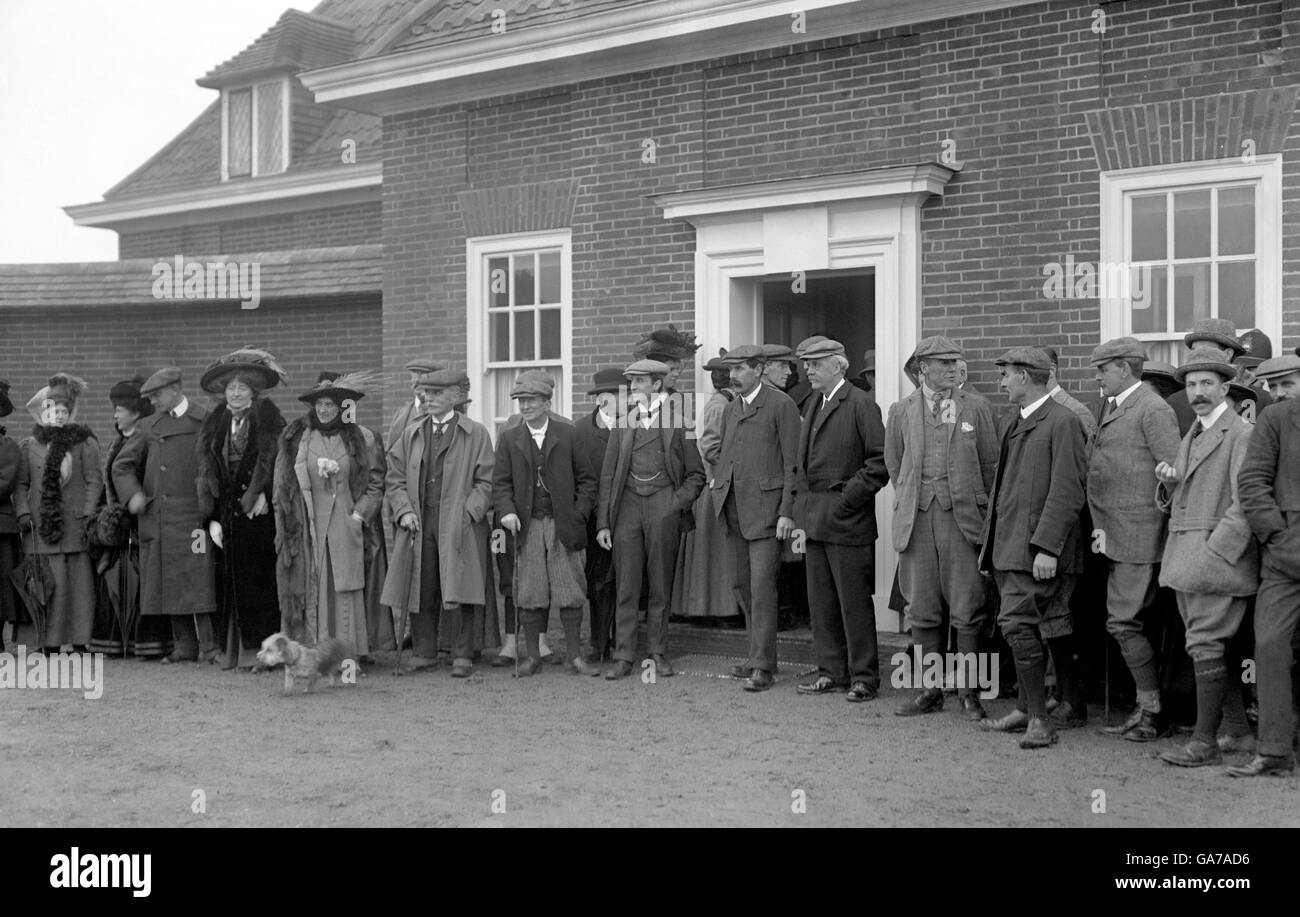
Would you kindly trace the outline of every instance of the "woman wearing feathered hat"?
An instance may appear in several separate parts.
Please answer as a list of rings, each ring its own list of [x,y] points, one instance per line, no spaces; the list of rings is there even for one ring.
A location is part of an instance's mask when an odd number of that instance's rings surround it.
[[[377,374],[322,372],[316,385],[298,397],[308,406],[307,414],[288,425],[281,438],[275,472],[275,508],[277,524],[277,572],[283,627],[292,637],[313,644],[330,636],[344,641],[363,659],[379,647],[371,646],[366,604],[376,576],[383,578],[372,559],[384,541],[378,517],[383,496],[385,465],[381,440],[372,431],[355,423],[355,404],[381,380]]]
[[[695,336],[678,330],[675,325],[670,324],[665,328],[657,328],[645,333],[634,346],[632,354],[634,360],[655,360],[667,365],[669,370],[664,379],[664,390],[671,393],[677,391],[677,384],[684,369],[700,346],[695,341]]]
[[[226,650],[225,668],[261,669],[255,656],[263,639],[279,630],[280,618],[276,581],[275,526],[271,503],[277,443],[286,423],[277,407],[264,393],[286,379],[275,357],[263,349],[242,348],[211,364],[200,379],[202,389],[223,399],[205,419],[197,443],[200,499],[208,520],[209,533],[216,550],[217,597],[219,613],[225,618]]]
[[[21,544],[17,519],[12,499],[21,458],[19,447],[6,433],[5,428],[0,425],[0,652],[4,649],[4,625],[11,622],[15,641],[18,627],[27,619],[24,607],[10,579],[10,575],[21,559]],[[0,379],[0,419],[14,412],[9,396],[9,382]]]
[[[88,427],[75,422],[77,401],[87,388],[83,380],[60,372],[28,402],[27,409],[37,422],[32,434],[19,444],[21,456],[13,500],[27,551],[41,555],[47,563],[54,589],[47,602],[44,649],[57,652],[62,646],[71,644],[74,651],[84,651],[90,640],[95,600],[94,577],[86,545],[85,522],[94,513],[104,488],[97,440]]]
[[[118,382],[110,389],[109,399],[113,406],[114,424],[117,434],[107,451],[103,466],[104,498],[87,530],[100,585],[91,645],[91,651],[151,658],[165,656],[171,649],[171,633],[169,623],[164,617],[140,615],[139,542],[136,519],[128,512],[125,501],[120,498],[112,474],[113,464],[133,437],[142,435],[139,422],[155,413],[151,401],[140,394],[145,378],[138,376]]]

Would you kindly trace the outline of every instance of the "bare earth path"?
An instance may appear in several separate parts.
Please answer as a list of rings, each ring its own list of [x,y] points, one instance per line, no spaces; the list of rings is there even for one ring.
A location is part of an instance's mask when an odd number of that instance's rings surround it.
[[[748,695],[729,679],[679,676],[644,685],[635,677],[616,683],[568,675],[553,665],[531,680],[515,681],[508,670],[482,666],[468,682],[451,679],[445,669],[397,679],[382,665],[356,684],[284,698],[280,673],[252,676],[205,667],[109,660],[101,699],[87,701],[76,691],[0,690],[0,824],[8,826],[537,826],[541,825],[770,826],[1300,826],[1300,779],[1231,780],[1218,768],[1177,771],[1154,758],[1174,740],[1140,746],[1098,735],[1099,714],[1087,729],[1068,732],[1052,751],[1022,752],[1013,737],[982,734],[956,714],[952,700],[941,714],[906,720],[892,715],[900,695],[887,689],[875,702],[851,706],[842,696],[798,697],[788,676],[767,694]],[[1093,813],[1093,790],[1105,791],[1106,814]],[[206,812],[191,811],[196,789],[206,797]],[[807,812],[792,812],[802,790]],[[990,712],[1003,712],[1010,701],[994,701]]]

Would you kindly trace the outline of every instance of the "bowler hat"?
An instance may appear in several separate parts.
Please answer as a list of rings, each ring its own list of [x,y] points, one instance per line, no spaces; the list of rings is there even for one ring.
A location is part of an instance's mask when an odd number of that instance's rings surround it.
[[[1243,401],[1251,401],[1258,404],[1258,399],[1259,393],[1256,389],[1238,382],[1234,381],[1229,383],[1229,396],[1235,401],[1239,403]]]
[[[588,392],[589,396],[604,393],[618,393],[625,383],[624,374],[616,367],[606,367],[596,372],[593,376],[592,388]]]
[[[718,356],[711,359],[704,364],[702,368],[707,372],[725,371],[728,367],[725,361],[725,357],[728,352],[725,348],[720,348]]]
[[[1190,348],[1196,349],[1194,345],[1199,341],[1209,342],[1220,348],[1226,348],[1235,353],[1244,353],[1245,349],[1237,336],[1234,324],[1229,320],[1218,318],[1204,318],[1199,320],[1194,324],[1193,329],[1184,336],[1184,343]]]
[[[876,352],[873,348],[865,351],[863,356],[864,364],[862,372],[876,372]]]
[[[1194,349],[1188,357],[1186,361],[1175,370],[1175,374],[1180,383],[1185,383],[1187,375],[1193,372],[1204,371],[1213,372],[1223,377],[1225,381],[1231,381],[1236,377],[1237,369],[1226,358],[1226,353],[1214,347],[1207,346]]]

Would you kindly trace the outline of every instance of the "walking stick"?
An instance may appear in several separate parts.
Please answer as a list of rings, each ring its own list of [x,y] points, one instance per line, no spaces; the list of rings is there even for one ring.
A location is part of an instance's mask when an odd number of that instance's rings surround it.
[[[512,571],[511,598],[516,618],[516,632],[517,640],[522,627],[522,618],[520,609],[515,599],[517,595],[518,569],[518,543],[517,532],[512,532],[510,539],[512,551]],[[516,646],[514,678],[519,679],[519,646]],[[525,647],[527,642],[525,638]]]
[[[408,579],[407,597],[403,604],[401,612],[397,637],[397,656],[396,667],[393,674],[397,676],[401,676],[401,660],[405,637],[409,621],[409,581]],[[415,550],[415,541],[413,537],[409,539],[412,554]],[[413,569],[413,557],[412,562],[408,564],[408,571]]]

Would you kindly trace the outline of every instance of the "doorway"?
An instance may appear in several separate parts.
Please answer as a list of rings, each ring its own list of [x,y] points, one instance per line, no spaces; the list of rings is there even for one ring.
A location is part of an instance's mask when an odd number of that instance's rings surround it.
[[[806,276],[793,278],[789,274],[762,278],[760,283],[763,323],[759,339],[763,342],[786,344],[793,349],[803,340],[815,334],[821,334],[838,341],[844,345],[850,365],[847,375],[851,377],[862,371],[864,351],[875,349],[875,327],[876,311],[874,270],[865,271],[809,272]]]

